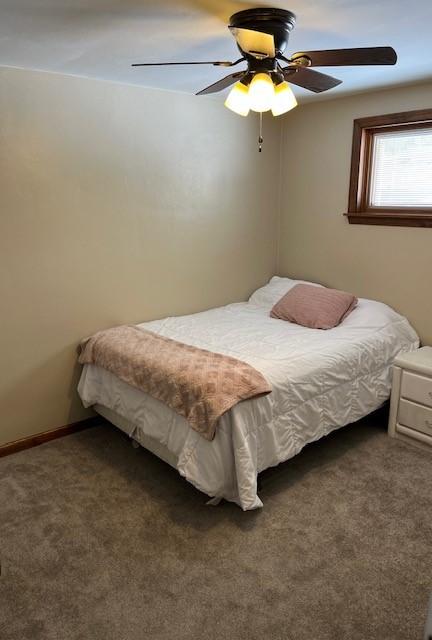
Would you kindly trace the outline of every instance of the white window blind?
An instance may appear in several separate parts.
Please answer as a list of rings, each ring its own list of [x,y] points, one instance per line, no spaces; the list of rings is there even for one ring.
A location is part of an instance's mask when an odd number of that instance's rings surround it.
[[[396,207],[413,208],[432,207],[432,128],[426,128],[414,130],[380,133],[374,135],[371,175],[371,182],[369,202],[370,206],[389,208]]]

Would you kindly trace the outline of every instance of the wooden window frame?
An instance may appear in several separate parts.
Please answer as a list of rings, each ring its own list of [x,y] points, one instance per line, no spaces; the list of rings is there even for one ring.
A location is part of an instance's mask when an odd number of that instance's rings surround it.
[[[350,224],[358,224],[421,227],[432,227],[432,207],[418,208],[403,208],[369,207],[373,136],[384,131],[396,131],[432,127],[432,109],[426,109],[364,118],[354,120],[349,196],[348,211],[346,215]]]

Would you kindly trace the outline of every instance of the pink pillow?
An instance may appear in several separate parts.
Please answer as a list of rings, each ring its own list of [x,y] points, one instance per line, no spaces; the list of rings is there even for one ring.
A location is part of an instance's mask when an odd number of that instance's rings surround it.
[[[271,317],[295,323],[306,327],[318,329],[328,329],[333,328],[340,324],[355,307],[358,302],[357,298],[351,294],[333,289],[305,284],[297,284],[291,289],[275,304],[270,313]]]

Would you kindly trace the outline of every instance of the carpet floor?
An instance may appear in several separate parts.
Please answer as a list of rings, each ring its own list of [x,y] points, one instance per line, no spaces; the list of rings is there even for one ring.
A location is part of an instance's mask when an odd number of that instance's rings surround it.
[[[339,431],[304,450],[297,458],[261,474],[264,509],[246,513],[226,502],[215,508],[205,506],[205,498],[167,465],[143,449],[134,449],[123,434],[106,423],[88,430],[0,460],[0,640],[256,640],[421,640],[432,581],[432,453],[387,438],[383,419],[371,418]]]

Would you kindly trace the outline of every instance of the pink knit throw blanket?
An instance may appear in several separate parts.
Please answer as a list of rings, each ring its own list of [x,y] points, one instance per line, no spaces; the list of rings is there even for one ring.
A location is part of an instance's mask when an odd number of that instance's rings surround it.
[[[271,387],[262,374],[248,364],[234,358],[191,346],[134,326],[119,326],[95,334],[81,343],[79,359],[80,364],[95,364],[109,371],[128,384],[141,390],[167,405],[187,420],[192,428],[208,440],[214,439],[218,420],[225,412],[241,401],[270,393]]]

